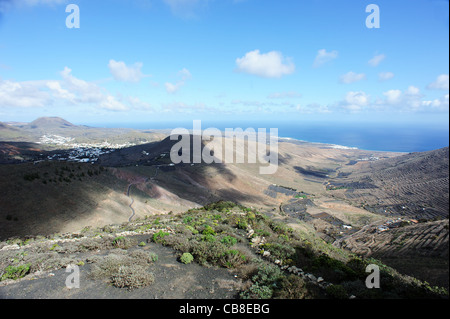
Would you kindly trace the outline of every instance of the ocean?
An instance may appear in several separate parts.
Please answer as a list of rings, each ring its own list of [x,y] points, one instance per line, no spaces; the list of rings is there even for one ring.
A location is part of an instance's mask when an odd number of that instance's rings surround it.
[[[239,121],[231,123],[224,121],[202,121],[202,129],[213,127],[222,130],[229,128],[255,128],[266,128],[268,132],[270,128],[278,128],[278,136],[310,142],[333,144],[356,148],[364,150],[401,152],[423,152],[449,146],[449,128],[443,125],[438,126],[427,124],[397,124],[391,123],[387,124],[371,123],[326,123],[322,122],[306,123],[301,123],[285,121],[274,122],[262,121]],[[97,127],[115,127],[139,129],[171,129],[179,127],[193,129],[193,122],[179,122],[163,122],[126,124],[122,123],[96,124]]]

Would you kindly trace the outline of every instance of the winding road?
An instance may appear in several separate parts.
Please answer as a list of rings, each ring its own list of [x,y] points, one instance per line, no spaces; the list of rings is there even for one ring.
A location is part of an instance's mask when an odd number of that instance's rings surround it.
[[[134,199],[131,197],[130,196],[130,189],[133,184],[130,184],[128,187],[127,192],[127,196],[130,197],[131,199],[131,204],[130,202],[129,206],[132,212],[132,214],[129,218],[128,220],[130,223],[132,219],[135,215],[135,211],[133,207],[132,206],[134,202]]]
[[[128,220],[130,222],[131,222],[133,217],[136,215],[135,212],[134,208],[132,206],[134,202],[134,200],[130,195],[130,190],[132,185],[140,184],[142,183],[146,183],[151,179],[147,178],[146,177],[145,181],[138,182],[134,182],[128,185],[127,192],[127,198],[128,196],[131,200],[131,204],[130,202],[129,207],[131,209],[132,213]]]

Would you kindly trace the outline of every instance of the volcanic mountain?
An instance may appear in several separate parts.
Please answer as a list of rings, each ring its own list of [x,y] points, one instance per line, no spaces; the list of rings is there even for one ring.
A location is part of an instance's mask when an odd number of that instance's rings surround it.
[[[59,117],[42,117],[33,121],[25,126],[27,128],[34,129],[47,130],[51,130],[57,128],[62,128],[60,129],[69,128],[73,128],[77,126]]]

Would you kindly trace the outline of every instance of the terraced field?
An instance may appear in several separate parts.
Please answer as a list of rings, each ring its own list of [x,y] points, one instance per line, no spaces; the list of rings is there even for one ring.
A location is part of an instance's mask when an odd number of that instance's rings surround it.
[[[401,227],[378,233],[377,234],[375,225],[368,226],[356,233],[338,242],[340,247],[343,247],[357,254],[372,255],[379,257],[395,257],[416,256],[439,257],[448,257],[449,248],[448,243],[449,237],[448,220],[436,221]]]
[[[428,281],[448,287],[449,283],[448,271],[449,243],[449,224],[448,220],[440,220],[401,227],[381,232],[376,231],[377,225],[372,225],[364,227],[359,231],[345,238],[336,241],[334,245],[348,250],[355,254],[374,257],[381,260],[387,264],[398,267],[400,264],[403,271],[410,275],[414,275],[418,277],[426,277]]]
[[[431,220],[448,218],[449,210],[449,147],[437,150],[421,153],[413,153],[388,159],[373,162],[359,163],[359,167],[351,166],[354,168],[343,167],[340,177],[330,181],[326,188],[336,197],[346,199],[373,212],[387,215],[398,214],[412,218]]]

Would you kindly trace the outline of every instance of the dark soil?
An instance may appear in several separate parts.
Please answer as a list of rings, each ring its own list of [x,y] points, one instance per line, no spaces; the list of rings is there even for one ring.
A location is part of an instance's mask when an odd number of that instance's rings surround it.
[[[67,288],[65,283],[67,277],[72,274],[64,269],[45,273],[41,278],[31,280],[23,279],[8,285],[0,287],[0,299],[213,299],[229,299],[236,298],[242,284],[240,279],[236,278],[232,271],[226,269],[214,267],[205,267],[195,263],[185,265],[177,260],[177,256],[173,250],[158,244],[150,243],[142,248],[136,248],[150,251],[158,254],[158,261],[149,267],[149,271],[154,275],[155,280],[150,286],[131,290],[115,287],[106,280],[93,280],[89,274],[93,264],[86,264],[80,267],[80,288]]]

